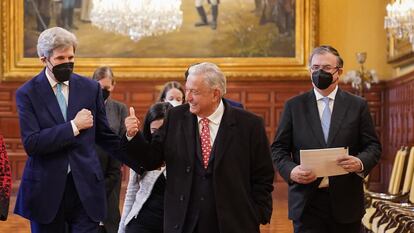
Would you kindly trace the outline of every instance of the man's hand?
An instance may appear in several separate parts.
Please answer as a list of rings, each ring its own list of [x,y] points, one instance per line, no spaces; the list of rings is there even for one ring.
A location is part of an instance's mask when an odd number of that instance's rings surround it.
[[[130,114],[125,120],[125,125],[127,132],[127,136],[130,137],[134,137],[137,133],[139,130],[140,122],[138,118],[136,117],[134,108],[132,107],[130,107]]]
[[[343,155],[344,156],[339,156],[336,161],[337,161],[337,165],[341,166],[344,169],[348,172],[362,172],[362,162],[356,157],[355,156]]]
[[[297,183],[304,184],[308,184],[316,180],[317,178],[315,174],[312,170],[309,170],[304,168],[300,165],[298,165],[291,171],[290,175],[290,179]]]
[[[91,111],[88,110],[83,108],[83,109],[78,112],[73,120],[76,126],[79,131],[90,128],[93,126],[93,116],[91,112]]]

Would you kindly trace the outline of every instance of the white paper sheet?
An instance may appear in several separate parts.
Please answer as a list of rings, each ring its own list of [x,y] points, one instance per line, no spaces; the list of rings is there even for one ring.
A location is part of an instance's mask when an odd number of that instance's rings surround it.
[[[336,160],[338,156],[344,155],[348,155],[348,149],[344,148],[329,148],[327,149],[300,150],[300,156],[301,164],[304,168],[312,170],[316,175],[318,177],[332,176],[345,174],[349,173],[341,167],[337,165]]]

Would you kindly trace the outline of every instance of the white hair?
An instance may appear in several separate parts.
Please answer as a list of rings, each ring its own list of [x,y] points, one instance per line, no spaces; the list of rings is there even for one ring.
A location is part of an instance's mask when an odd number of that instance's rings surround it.
[[[217,65],[209,62],[204,62],[199,64],[191,66],[189,69],[189,76],[192,76],[203,75],[205,83],[211,88],[215,88],[219,89],[222,98],[226,93],[226,80],[225,76],[222,71],[221,71]]]
[[[45,30],[41,33],[38,39],[37,48],[37,52],[39,57],[43,57],[50,58],[52,55],[54,50],[58,48],[64,48],[73,47],[75,52],[77,45],[77,40],[75,35],[65,29],[58,27],[54,27]]]

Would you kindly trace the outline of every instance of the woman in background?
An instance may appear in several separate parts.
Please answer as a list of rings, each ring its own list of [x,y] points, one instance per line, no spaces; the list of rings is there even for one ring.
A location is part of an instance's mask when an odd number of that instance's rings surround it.
[[[168,102],[175,107],[184,103],[185,103],[185,92],[183,87],[179,82],[175,81],[170,81],[165,84],[162,90],[158,99],[158,102]]]
[[[166,171],[164,165],[157,170],[151,171],[142,171],[137,173],[130,169],[130,174],[121,220],[118,231],[118,233],[163,233],[164,201],[164,194],[166,178]],[[152,137],[152,134],[162,126],[167,116],[168,110],[173,107],[167,102],[153,104],[147,113],[144,122],[143,135],[147,141],[151,141]]]

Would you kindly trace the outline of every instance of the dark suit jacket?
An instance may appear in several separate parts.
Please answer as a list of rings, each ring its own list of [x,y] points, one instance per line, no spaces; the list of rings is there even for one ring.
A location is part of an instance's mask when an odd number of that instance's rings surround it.
[[[364,99],[338,89],[332,113],[329,135],[327,145],[324,139],[315,95],[313,90],[293,98],[286,102],[285,107],[272,147],[272,156],[281,176],[289,183],[289,219],[299,220],[308,199],[318,187],[321,177],[312,183],[305,185],[296,183],[290,180],[290,174],[293,168],[300,163],[300,149],[313,149],[343,147],[349,147],[349,155],[355,155],[362,161],[364,168],[364,175],[367,175],[380,159],[381,149],[370,114],[367,103]],[[357,221],[361,219],[365,211],[363,203],[363,178],[354,173],[344,175],[329,177],[329,190],[333,215],[337,221],[345,223]]]
[[[227,103],[233,107],[237,107],[243,109],[244,109],[244,107],[242,103],[234,101],[230,99],[225,99]]]
[[[121,183],[121,162],[116,159],[112,157],[104,150],[101,147],[97,146],[97,153],[99,157],[102,167],[105,179],[105,185],[107,201],[107,208],[108,206],[107,216],[103,222],[104,223],[104,227],[107,233],[117,233],[120,219],[119,203]],[[126,105],[118,101],[108,98],[105,104],[106,114],[110,127],[113,131],[115,133],[120,136],[124,135],[126,131],[124,121],[128,113]]]
[[[219,227],[221,233],[250,233],[259,232],[259,224],[269,223],[272,211],[272,196],[274,171],[272,166],[269,147],[262,120],[258,117],[246,111],[232,107],[225,102],[225,109],[213,147],[216,147],[212,179]],[[137,165],[141,164],[149,170],[157,169],[165,159],[167,175],[165,198],[165,209],[164,232],[182,232],[189,203],[192,194],[191,190],[194,178],[195,162],[202,162],[197,158],[196,147],[196,134],[198,130],[197,117],[189,112],[189,104],[184,104],[170,110],[164,128],[155,135],[151,144],[146,143],[141,134],[136,135],[129,144],[130,155],[136,158]]]
[[[96,155],[95,142],[108,151],[113,151],[119,148],[119,137],[113,133],[108,124],[100,86],[98,82],[73,74],[69,82],[69,98],[67,112],[67,122],[65,122],[54,93],[43,70],[40,74],[28,81],[17,90],[16,97],[22,141],[28,157],[23,174],[15,206],[15,213],[42,224],[50,223],[54,218],[57,212],[63,196],[69,163],[80,199],[88,215],[96,222],[103,220],[106,213],[106,202],[104,182],[104,178],[98,156]],[[89,109],[93,113],[94,124],[92,128],[81,131],[75,138],[70,121],[83,108]]]

